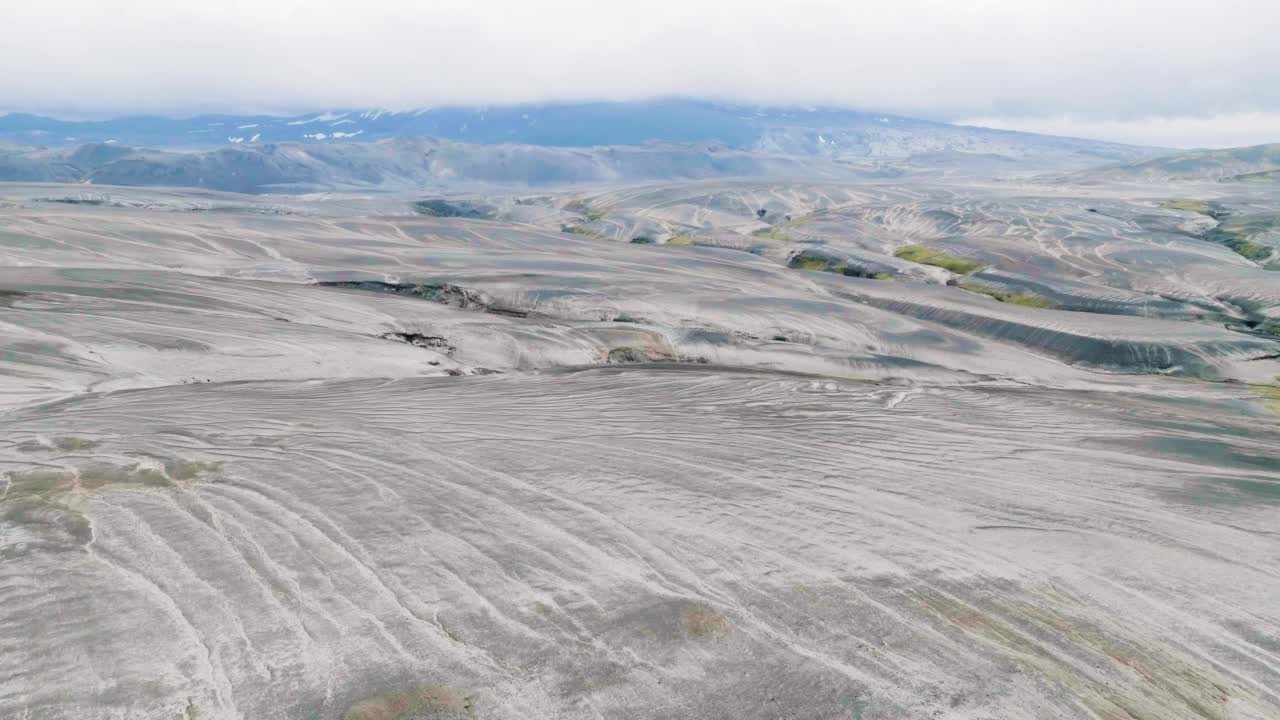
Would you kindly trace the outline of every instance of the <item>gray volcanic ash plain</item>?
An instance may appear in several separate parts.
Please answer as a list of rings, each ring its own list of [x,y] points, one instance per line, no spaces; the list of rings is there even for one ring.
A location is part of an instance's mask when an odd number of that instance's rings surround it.
[[[0,717],[36,719],[132,718],[408,720],[412,718],[1010,718],[1253,720],[1280,717],[1280,185],[1262,181],[1150,180],[1146,167],[1132,179],[1109,171],[1036,180],[844,177],[803,182],[748,178],[428,195],[398,192],[256,196],[202,190],[46,184],[0,184]]]

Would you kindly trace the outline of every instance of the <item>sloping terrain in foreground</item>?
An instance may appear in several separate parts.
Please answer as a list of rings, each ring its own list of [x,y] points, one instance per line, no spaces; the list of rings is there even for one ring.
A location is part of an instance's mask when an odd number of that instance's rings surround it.
[[[1280,288],[1273,254],[1246,256],[1244,241],[1272,248],[1261,223],[1280,208],[1267,184],[1112,186],[713,181],[552,192],[294,197],[57,185],[0,185],[0,718],[32,719],[373,720],[564,718],[1064,718],[1084,720],[1266,720],[1280,716]]]
[[[862,717],[1267,718],[1280,709],[1276,610],[1277,420],[1247,414],[1239,395],[1209,392],[1178,400],[1143,394],[1066,392],[990,386],[897,386],[672,366],[480,377],[188,385],[91,396],[21,411],[0,419],[8,477],[0,580],[6,717],[495,718]]]

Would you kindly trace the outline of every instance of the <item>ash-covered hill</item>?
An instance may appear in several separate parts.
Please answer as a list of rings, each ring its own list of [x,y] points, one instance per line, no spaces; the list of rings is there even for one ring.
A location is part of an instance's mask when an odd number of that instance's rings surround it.
[[[1209,150],[1202,150],[1166,155],[1088,172],[1087,177],[1107,180],[1161,181],[1176,180],[1203,180],[1245,182],[1274,182],[1280,178],[1280,142],[1254,146]]]

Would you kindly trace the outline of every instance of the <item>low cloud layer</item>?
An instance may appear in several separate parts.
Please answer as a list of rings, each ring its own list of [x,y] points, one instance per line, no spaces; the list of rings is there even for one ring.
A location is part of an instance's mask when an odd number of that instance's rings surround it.
[[[1176,148],[1210,147],[1215,148],[1244,146],[1280,142],[1280,112],[1223,113],[1208,117],[1185,116],[1175,117],[1150,117],[1118,120],[1112,119],[1084,119],[1068,116],[1030,117],[984,117],[959,120],[959,124],[1077,137],[1106,139],[1118,142]]]
[[[427,105],[590,99],[634,99],[665,94],[765,103],[831,104],[1028,129],[1060,128],[1069,134],[1174,146],[1222,145],[1280,139],[1279,43],[1280,5],[1272,0],[1221,0],[1215,4],[1182,0],[797,0],[785,3],[653,0],[641,3],[606,0],[364,0],[358,3],[276,0],[182,3],[153,0],[65,0],[56,4],[17,0],[5,8],[0,37],[0,108],[80,115],[133,112],[280,111],[372,106],[402,109]]]

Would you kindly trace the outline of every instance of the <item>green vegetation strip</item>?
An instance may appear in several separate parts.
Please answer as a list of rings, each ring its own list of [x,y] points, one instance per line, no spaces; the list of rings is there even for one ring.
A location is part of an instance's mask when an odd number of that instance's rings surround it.
[[[1275,249],[1270,246],[1250,239],[1255,235],[1274,230],[1280,231],[1280,215],[1234,215],[1216,202],[1185,199],[1176,199],[1160,203],[1162,207],[1201,214],[1220,221],[1219,225],[1211,230],[1205,235],[1205,239],[1225,246],[1247,259],[1260,262],[1271,257]]]
[[[1255,215],[1253,216],[1232,216],[1224,220],[1206,235],[1206,239],[1222,244],[1248,259],[1255,261],[1261,261],[1270,257],[1274,250],[1271,246],[1253,241],[1252,236],[1273,230],[1280,231],[1280,215]]]
[[[895,252],[895,257],[921,264],[941,267],[957,274],[968,275],[984,269],[988,266],[971,260],[955,256],[921,245],[911,245],[900,249]]]
[[[789,267],[802,270],[830,272],[835,273],[844,274],[847,269],[847,265],[840,263],[836,263],[820,258],[802,255],[797,255],[790,260]]]
[[[881,272],[868,273],[849,266],[845,263],[839,262],[816,256],[801,253],[792,257],[788,263],[788,267],[794,269],[834,273],[854,277],[860,277],[879,280],[892,280],[893,276],[889,273]]]
[[[1280,415],[1280,376],[1277,376],[1275,380],[1276,384],[1254,384],[1249,387],[1262,399],[1264,406],[1276,415]]]
[[[568,225],[561,228],[563,232],[582,235],[593,239],[608,240],[609,238],[602,234],[588,227],[580,225]]]
[[[1224,217],[1228,214],[1221,205],[1215,202],[1207,201],[1184,199],[1175,199],[1161,203],[1161,207],[1189,212],[1193,212],[1205,215],[1214,218]]]
[[[1264,183],[1280,181],[1280,170],[1267,170],[1263,171],[1255,172],[1232,176],[1229,180],[1238,182],[1251,183]]]
[[[767,228],[754,231],[750,234],[755,237],[771,239],[784,242],[793,242],[792,238],[781,232],[775,228]]]

